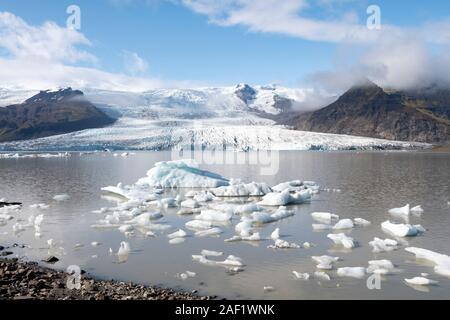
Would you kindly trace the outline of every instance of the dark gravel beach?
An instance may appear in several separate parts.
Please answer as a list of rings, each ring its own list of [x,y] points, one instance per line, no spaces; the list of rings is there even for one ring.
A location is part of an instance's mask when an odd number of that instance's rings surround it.
[[[69,276],[68,273],[47,268],[41,266],[35,262],[24,262],[17,259],[8,259],[0,258],[0,300],[20,300],[24,299],[29,300],[208,300],[212,297],[205,297],[198,296],[193,293],[177,292],[173,290],[121,282],[99,280],[88,277],[84,274],[81,276],[80,289],[68,289],[66,284]]]

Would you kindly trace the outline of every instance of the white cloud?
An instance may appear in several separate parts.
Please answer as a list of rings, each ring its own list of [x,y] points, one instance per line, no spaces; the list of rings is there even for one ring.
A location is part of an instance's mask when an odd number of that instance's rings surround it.
[[[4,87],[39,90],[63,86],[71,86],[77,88],[89,87],[112,90],[137,91],[142,91],[157,87],[177,86],[179,84],[172,82],[166,82],[158,79],[130,76],[122,74],[106,72],[92,67],[80,67],[81,62],[96,66],[99,59],[81,47],[91,45],[91,43],[83,34],[78,31],[59,26],[53,22],[47,22],[39,26],[30,25],[22,19],[9,12],[0,12],[0,86]],[[134,53],[126,52],[123,57],[130,74],[145,72],[148,67],[147,62]],[[1,52],[7,53],[2,55]]]
[[[20,18],[8,12],[0,12],[0,47],[7,51],[12,58],[23,58],[39,60],[59,61],[72,63],[81,61],[96,62],[96,57],[85,50],[78,48],[81,46],[91,46],[90,41],[81,33],[75,30],[61,27],[53,22],[47,22],[40,26],[32,26],[28,24]]]
[[[147,61],[142,58],[136,53],[134,52],[124,51],[122,54],[125,69],[132,75],[139,74],[146,72],[148,69],[148,65]]]

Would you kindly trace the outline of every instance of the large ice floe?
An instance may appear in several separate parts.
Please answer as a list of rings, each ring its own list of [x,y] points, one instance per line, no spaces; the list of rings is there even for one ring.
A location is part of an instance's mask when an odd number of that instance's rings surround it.
[[[399,224],[393,223],[389,221],[386,221],[381,224],[382,229],[390,234],[391,234],[397,237],[409,237],[416,236],[421,233],[425,232],[425,229],[420,225],[403,224]]]
[[[435,265],[433,270],[438,274],[448,277],[450,277],[450,256],[431,251],[426,249],[414,247],[406,247],[405,250],[415,255],[417,259],[421,259],[426,260],[431,262]]]

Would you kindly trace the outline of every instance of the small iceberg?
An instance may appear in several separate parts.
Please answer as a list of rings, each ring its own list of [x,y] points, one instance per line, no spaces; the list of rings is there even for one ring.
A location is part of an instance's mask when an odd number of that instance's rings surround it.
[[[204,249],[204,250],[201,251],[201,255],[205,256],[206,257],[211,256],[216,257],[223,256],[223,252],[221,252],[209,250]]]
[[[231,185],[219,187],[211,190],[213,194],[217,197],[243,197],[262,196],[266,195],[272,191],[270,187],[265,183],[260,183],[252,182],[247,184],[243,183],[239,183],[235,184],[232,180]]]
[[[369,245],[373,248],[372,252],[375,253],[389,252],[397,249],[398,247],[398,243],[396,240],[388,239],[382,239],[375,237],[374,240],[369,242]]]
[[[200,207],[199,203],[196,200],[192,199],[188,199],[186,200],[181,202],[180,206],[183,208],[186,208],[195,209]]]
[[[328,234],[327,237],[332,240],[335,244],[340,245],[342,245],[344,248],[349,249],[354,248],[356,245],[354,239],[345,235],[344,233],[341,233],[337,234]]]
[[[206,229],[204,230],[200,230],[195,232],[195,236],[199,237],[216,236],[217,236],[224,232],[223,231],[221,228],[217,227],[213,227],[213,228]]]
[[[309,279],[310,277],[311,276],[307,273],[300,273],[296,271],[292,271],[292,272],[297,280],[305,280],[305,281]]]
[[[329,275],[325,272],[321,271],[318,271],[314,272],[314,277],[320,280],[326,281],[330,281],[331,279]]]
[[[175,237],[177,238],[173,238],[169,240],[169,244],[180,244],[184,242],[185,242],[185,238],[183,237]]]
[[[266,194],[260,202],[258,202],[259,205],[268,206],[281,206],[297,204],[302,204],[311,200],[312,192],[308,189],[304,190],[291,194],[288,189],[280,193],[275,192]]]
[[[166,236],[170,239],[178,238],[182,238],[187,237],[187,233],[184,230],[180,229],[179,230],[168,235]]]
[[[404,249],[408,252],[415,254],[416,259],[423,259],[431,262],[435,264],[434,271],[438,274],[448,277],[450,277],[450,256],[442,254],[425,249],[414,247],[408,247]]]
[[[413,277],[415,278],[408,279],[404,279],[406,283],[410,284],[411,285],[417,285],[421,286],[434,285],[438,283],[438,281],[427,279],[429,278],[421,277]]]
[[[271,234],[270,238],[273,240],[277,240],[280,239],[280,229],[278,228],[276,228]]]
[[[362,218],[354,218],[353,221],[355,225],[360,226],[364,226],[362,227],[368,226],[372,223],[371,222]]]
[[[395,236],[400,237],[409,237],[416,236],[420,233],[424,232],[424,230],[422,226],[418,225],[412,226],[414,225],[406,224],[399,224],[391,223],[390,221],[386,221],[381,224],[382,229],[387,232]]]
[[[193,220],[192,220],[185,223],[186,228],[193,230],[206,230],[215,227],[211,221]]]
[[[216,211],[218,210],[213,210],[207,209],[209,210],[202,210],[200,214],[195,216],[195,219],[198,220],[207,221],[226,222],[230,221],[232,219],[232,215],[231,213]]]
[[[198,164],[194,160],[188,159],[183,160],[160,162],[156,163],[154,167],[147,172],[147,176],[138,180],[136,184],[139,186],[145,186],[163,188],[215,188],[229,185],[229,180],[217,174],[200,169]]]
[[[292,181],[284,182],[272,187],[272,190],[276,192],[282,192],[286,190],[287,190],[290,192],[300,191],[301,190],[306,188],[306,186],[304,186],[303,182],[299,180],[294,180]]]
[[[333,220],[339,220],[339,216],[338,215],[327,212],[313,212],[312,214],[311,212],[311,217],[318,222],[327,224],[331,224]]]
[[[394,271],[395,267],[393,263],[389,260],[385,259],[381,260],[372,260],[368,262],[369,266],[366,270],[367,273],[380,274],[384,275],[390,273],[393,269]]]
[[[269,245],[268,248],[275,249],[296,249],[301,248],[301,246],[297,244],[293,243],[290,243],[284,240],[280,239],[276,239],[273,245]]]
[[[339,257],[335,257],[324,255],[322,256],[312,256],[312,260],[316,262],[317,264],[317,266],[316,266],[318,269],[329,270],[333,269],[333,264],[341,259]]]
[[[338,268],[337,271],[337,275],[341,277],[350,277],[360,279],[364,278],[366,274],[366,269],[363,267],[344,267],[342,268]]]
[[[408,203],[406,206],[398,208],[395,208],[388,210],[389,213],[395,215],[409,215],[410,213],[410,206]]]
[[[354,228],[354,224],[352,220],[350,219],[341,219],[343,220],[339,220],[333,227],[334,230],[339,230],[350,229]]]

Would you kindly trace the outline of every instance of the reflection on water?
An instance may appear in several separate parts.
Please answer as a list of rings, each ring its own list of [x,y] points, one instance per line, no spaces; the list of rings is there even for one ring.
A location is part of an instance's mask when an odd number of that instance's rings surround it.
[[[264,181],[271,185],[284,181],[297,179],[317,181],[322,188],[342,190],[339,192],[322,192],[309,204],[293,207],[295,216],[266,226],[260,230],[262,237],[268,237],[277,226],[288,242],[313,244],[310,249],[275,250],[266,247],[274,242],[267,240],[256,242],[223,242],[234,234],[233,226],[224,228],[225,233],[218,237],[201,238],[190,236],[183,243],[170,244],[167,235],[183,227],[192,218],[176,215],[177,208],[163,210],[164,218],[173,228],[164,232],[155,231],[156,237],[137,236],[126,239],[118,230],[99,230],[89,227],[103,216],[91,211],[104,207],[113,206],[112,199],[100,191],[101,187],[119,183],[132,184],[157,162],[170,159],[170,152],[145,152],[125,158],[104,154],[87,155],[58,159],[0,159],[0,198],[24,202],[24,209],[13,220],[0,227],[0,244],[24,243],[32,248],[16,249],[16,253],[34,259],[41,259],[49,253],[47,241],[53,238],[55,245],[49,250],[62,258],[54,267],[65,269],[70,265],[76,265],[99,277],[181,288],[229,298],[306,299],[391,299],[400,298],[423,299],[450,299],[450,280],[434,274],[432,265],[418,261],[403,249],[405,245],[421,247],[450,255],[450,209],[447,203],[450,199],[450,154],[397,152],[393,153],[323,152],[280,152],[279,169],[275,175],[261,175],[261,170],[256,165],[219,165],[209,164],[202,167],[228,177],[239,178],[246,181]],[[330,273],[331,281],[319,281],[312,276],[308,281],[296,280],[291,271],[314,273],[315,265],[310,256],[326,254],[338,256],[343,259],[335,267],[358,266],[367,267],[367,261],[377,259],[390,259],[400,271],[383,277],[380,290],[367,290],[366,279],[338,278],[335,270]],[[410,215],[409,223],[422,225],[428,230],[421,236],[407,239],[398,250],[389,253],[373,254],[368,244],[374,237],[387,238],[379,224],[386,220],[405,222],[402,217],[392,217],[387,210],[407,204],[423,206],[425,212],[421,215]],[[329,211],[346,218],[360,217],[373,222],[369,227],[359,227],[345,233],[358,241],[359,247],[347,251],[337,247],[326,237],[327,231],[312,231],[310,212]],[[243,258],[246,267],[244,272],[231,273],[225,268],[200,264],[192,261],[191,255],[200,253],[204,249],[222,251],[225,257],[230,254]],[[42,238],[35,239],[33,230],[27,230],[16,235],[12,231],[12,225],[23,218],[25,222],[33,211],[28,205],[45,202],[51,207],[43,212],[45,217],[41,227]],[[440,284],[427,288],[412,288],[404,283],[404,279],[419,276],[424,272],[430,273],[430,279],[438,280]],[[130,244],[130,250],[123,261],[117,254],[123,240]],[[53,200],[56,194],[69,194],[70,200],[59,202]],[[188,270],[197,274],[191,277],[182,277]],[[274,288],[265,291],[264,286]],[[177,195],[173,190],[168,195]]]

